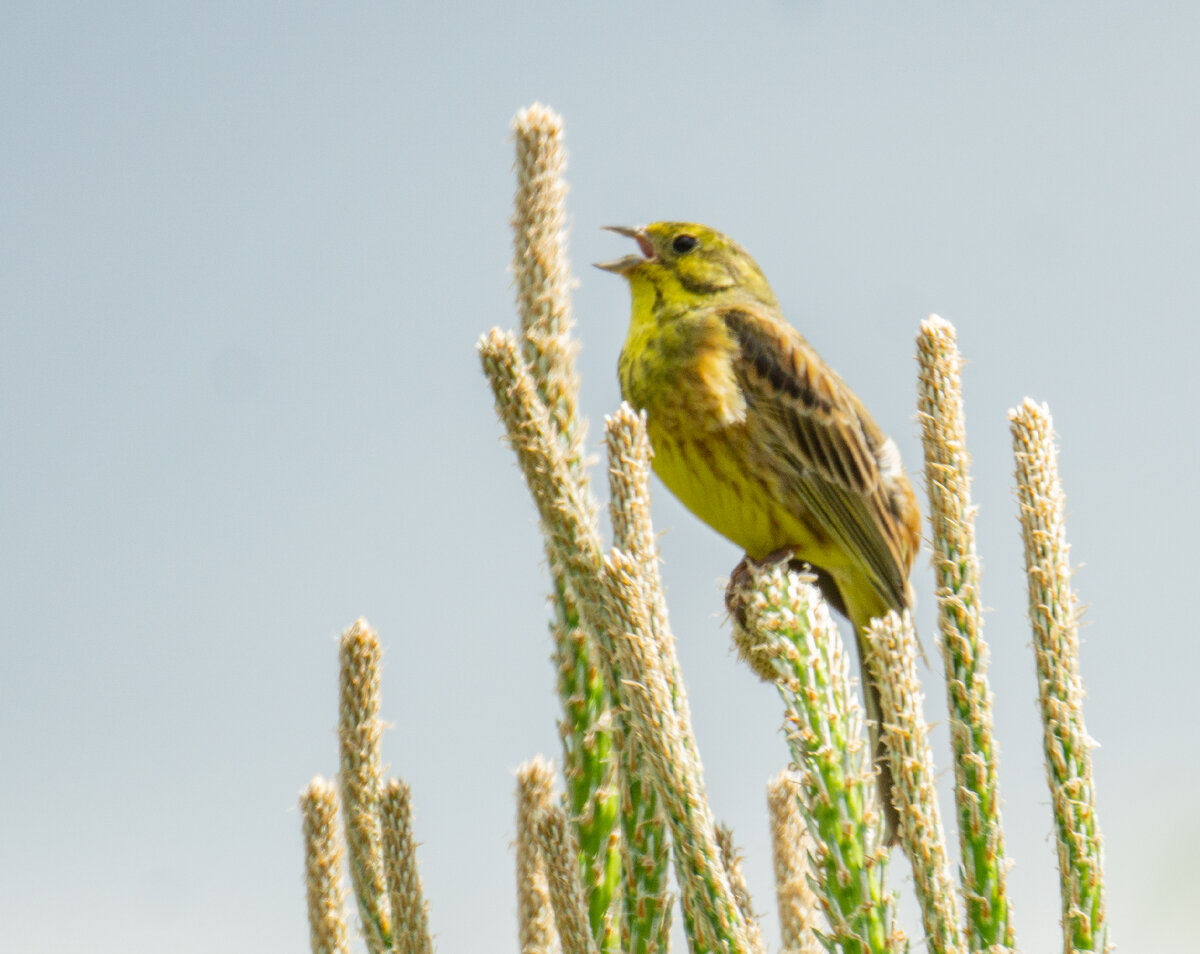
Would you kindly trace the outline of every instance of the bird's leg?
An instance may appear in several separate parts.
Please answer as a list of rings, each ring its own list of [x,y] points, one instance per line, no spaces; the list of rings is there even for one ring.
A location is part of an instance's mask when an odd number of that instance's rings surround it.
[[[725,600],[727,612],[740,624],[744,623],[743,599],[741,593],[750,582],[752,568],[766,568],[778,563],[791,562],[794,551],[790,548],[782,548],[769,554],[763,560],[754,560],[746,554],[730,574],[730,579],[726,589]]]
[[[748,556],[744,556],[731,573],[725,592],[725,604],[727,612],[735,621],[738,626],[744,626],[745,620],[744,606],[742,592],[750,580],[750,566],[752,562]]]

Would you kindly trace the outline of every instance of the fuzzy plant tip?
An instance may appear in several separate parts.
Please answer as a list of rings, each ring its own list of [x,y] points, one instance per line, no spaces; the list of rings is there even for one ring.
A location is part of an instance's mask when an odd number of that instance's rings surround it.
[[[342,849],[337,830],[338,801],[336,787],[330,782],[318,776],[311,781],[302,794],[300,800],[305,850],[307,903],[310,928],[310,947],[314,954],[349,954],[349,933],[344,908],[345,891],[341,879]]]

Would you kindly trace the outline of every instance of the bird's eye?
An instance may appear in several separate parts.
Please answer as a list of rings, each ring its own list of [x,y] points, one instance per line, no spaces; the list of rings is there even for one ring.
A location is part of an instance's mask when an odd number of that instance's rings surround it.
[[[694,236],[689,234],[680,234],[672,241],[672,247],[673,251],[679,254],[684,254],[695,248],[699,243],[698,239]]]

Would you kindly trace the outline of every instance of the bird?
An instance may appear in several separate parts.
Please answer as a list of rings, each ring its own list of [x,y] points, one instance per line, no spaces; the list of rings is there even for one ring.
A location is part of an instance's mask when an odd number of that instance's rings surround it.
[[[694,515],[745,551],[747,561],[770,562],[784,553],[793,565],[808,565],[826,602],[848,619],[855,631],[887,844],[898,840],[899,820],[892,798],[893,783],[880,738],[880,695],[864,664],[869,622],[891,610],[904,611],[915,604],[909,575],[920,544],[920,511],[895,442],[884,434],[856,395],[784,317],[770,284],[752,257],[731,238],[705,225],[681,222],[658,222],[640,227],[605,227],[638,243],[638,252],[596,266],[624,277],[630,286],[633,313],[617,367],[622,397],[645,416],[654,473]]]

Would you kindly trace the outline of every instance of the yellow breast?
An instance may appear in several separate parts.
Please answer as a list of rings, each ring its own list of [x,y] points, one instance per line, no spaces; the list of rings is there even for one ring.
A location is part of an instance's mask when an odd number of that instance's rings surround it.
[[[638,316],[636,293],[634,317],[620,360],[620,377],[624,399],[646,412],[655,473],[679,500],[700,519],[758,560],[787,545],[803,550],[802,557],[816,562],[828,545],[825,535],[808,514],[799,512],[787,481],[753,421],[748,419],[746,400],[734,373],[735,344],[717,314],[696,309],[662,324],[649,315]]]

